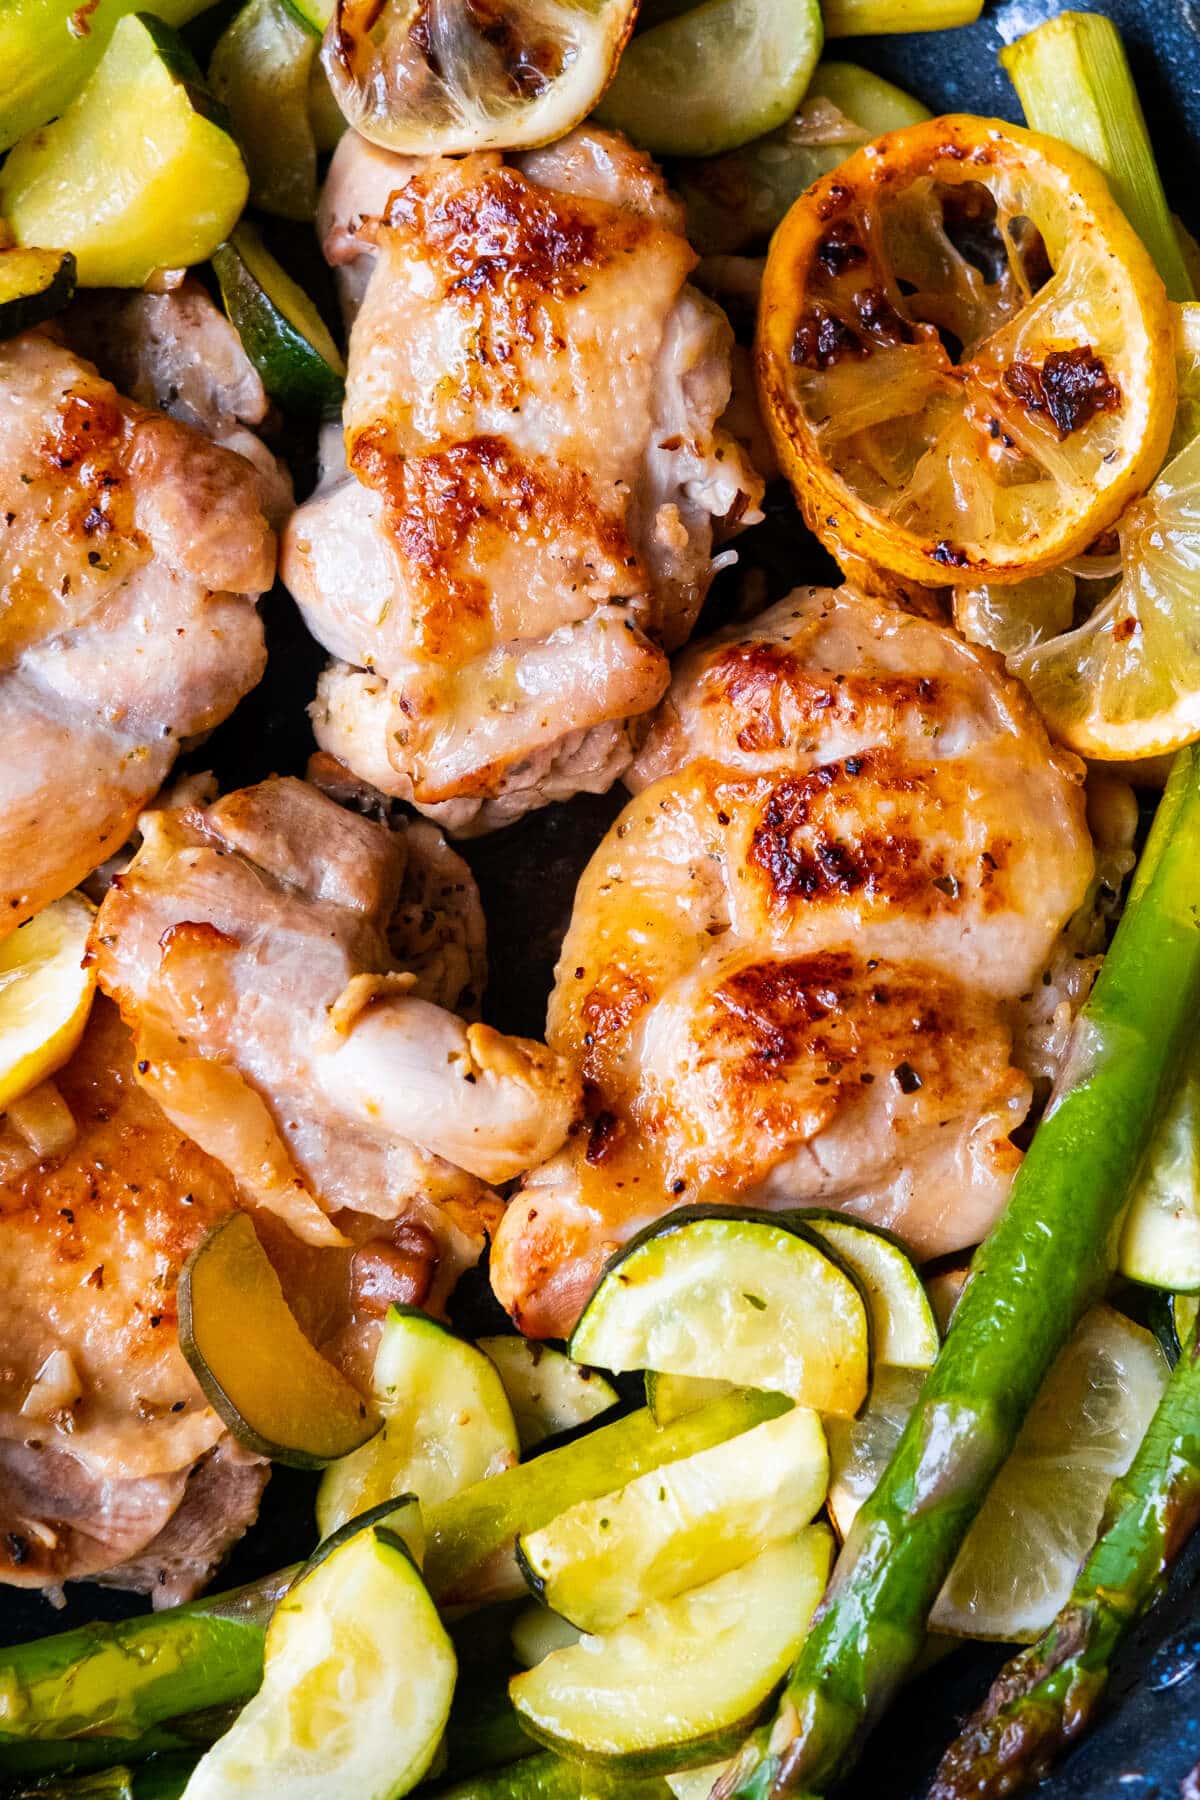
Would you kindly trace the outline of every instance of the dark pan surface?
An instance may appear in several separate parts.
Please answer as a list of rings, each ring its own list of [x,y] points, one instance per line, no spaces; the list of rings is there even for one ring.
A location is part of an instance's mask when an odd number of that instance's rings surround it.
[[[1183,1784],[1200,1759],[1200,1539],[1185,1553],[1166,1598],[1119,1659],[1108,1714],[1039,1792],[1047,1800],[1198,1800]],[[579,871],[620,804],[619,794],[554,807],[467,849],[481,887],[492,942],[488,1016],[507,1029],[540,1034],[553,966]],[[1200,0],[1081,0],[1113,15],[1125,36],[1172,203],[1194,230],[1200,230]],[[1020,119],[1016,97],[995,59],[1001,45],[1062,8],[1058,0],[998,0],[976,26],[944,34],[846,41],[830,53],[862,62],[913,91],[935,110],[966,110]],[[300,625],[286,596],[277,591],[266,603],[272,657],[265,681],[201,752],[196,766],[214,768],[225,787],[242,785],[273,772],[302,772],[312,743],[304,710],[324,658]],[[963,1714],[979,1700],[1004,1653],[976,1646],[960,1650],[917,1681],[876,1731],[846,1795],[858,1800],[918,1800]],[[259,1523],[240,1545],[219,1585],[232,1585],[300,1557],[311,1547],[313,1478],[282,1469],[272,1477]],[[72,1588],[66,1611],[55,1614],[42,1598],[0,1587],[0,1643],[140,1609],[140,1601],[87,1586]],[[772,598],[800,581],[825,579],[830,568],[789,507],[779,506],[766,524],[741,542],[746,559],[764,565]],[[487,1306],[478,1293],[465,1302]]]

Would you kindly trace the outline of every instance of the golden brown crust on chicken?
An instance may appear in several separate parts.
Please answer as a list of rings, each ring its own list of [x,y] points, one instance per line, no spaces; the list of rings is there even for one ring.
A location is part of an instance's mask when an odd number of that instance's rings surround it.
[[[591,1133],[532,1177],[507,1211],[492,1257],[495,1288],[526,1331],[556,1336],[569,1326],[606,1254],[646,1221],[685,1201],[839,1205],[899,1230],[923,1256],[978,1242],[1002,1201],[1018,1158],[1009,1136],[1027,1112],[1032,1082],[1012,1061],[1014,1006],[1039,979],[1064,924],[1083,900],[1092,871],[1079,764],[1052,751],[1033,708],[993,661],[936,624],[844,590],[801,590],[760,618],[684,656],[630,779],[639,789],[583,874],[550,1005],[548,1041],[579,1066],[592,1107]]]
[[[222,1438],[223,1429],[178,1349],[176,1286],[182,1264],[209,1225],[236,1203],[229,1175],[170,1122],[136,1080],[131,1037],[109,1002],[98,1000],[77,1053],[56,1078],[79,1132],[64,1154],[22,1166],[14,1145],[5,1145],[0,1176],[0,1579],[35,1582],[87,1573],[142,1550],[180,1503],[188,1469]]]
[[[274,576],[274,539],[261,510],[259,478],[249,463],[183,424],[124,399],[94,369],[44,332],[31,332],[0,345],[0,718],[4,748],[0,763],[0,936],[75,884],[117,848],[170,766],[182,738],[210,730],[262,674],[266,653],[253,601]]]
[[[729,331],[721,313],[683,286],[695,259],[681,234],[680,212],[651,163],[614,136],[589,130],[511,164],[495,155],[394,162],[347,136],[335,160],[323,219],[327,252],[335,262],[374,263],[351,333],[345,424],[346,466],[295,516],[285,541],[283,571],[314,632],[338,659],[323,678],[313,716],[320,744],[389,794],[412,799],[456,829],[496,824],[552,797],[607,786],[632,753],[625,722],[654,705],[669,679],[663,650],[686,637],[710,578],[713,518],[745,510],[761,487],[715,424],[729,397]]]

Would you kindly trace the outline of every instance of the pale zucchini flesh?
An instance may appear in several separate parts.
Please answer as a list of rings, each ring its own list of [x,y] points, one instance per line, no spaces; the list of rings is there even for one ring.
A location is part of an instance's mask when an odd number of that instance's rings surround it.
[[[915,1264],[903,1246],[883,1232],[850,1219],[816,1211],[797,1214],[798,1218],[830,1245],[856,1277],[866,1297],[871,1317],[874,1363],[923,1369],[931,1368],[938,1354],[940,1339],[936,1318]]]
[[[450,1710],[457,1670],[454,1649],[404,1542],[382,1524],[359,1531],[309,1569],[278,1604],[266,1634],[264,1683],[233,1725],[201,1761],[185,1789],[185,1800],[256,1800],[266,1792],[281,1800],[391,1800],[408,1792],[428,1770],[438,1750]]]
[[[246,1212],[234,1211],[217,1223],[194,1250],[182,1270],[178,1287],[179,1345],[207,1397],[239,1442],[256,1454],[299,1467],[319,1467],[357,1449],[378,1430],[379,1420],[365,1398],[305,1337],[287,1303],[278,1278]]]
[[[821,1243],[789,1220],[725,1209],[682,1210],[653,1226],[613,1261],[594,1292],[567,1346],[573,1358],[616,1371],[637,1369],[726,1380],[788,1394],[795,1402],[832,1415],[853,1415],[865,1400],[869,1368],[870,1330],[865,1300],[854,1278]]]
[[[579,1628],[539,1602],[533,1600],[514,1619],[510,1634],[513,1653],[523,1668],[533,1667],[548,1655],[577,1643],[582,1634]]]
[[[21,245],[67,246],[75,256],[79,286],[141,286],[154,271],[203,263],[230,231],[246,203],[249,183],[239,150],[220,121],[187,51],[159,20],[131,13],[120,20],[98,66],[62,116],[16,144],[0,172],[0,209]]]
[[[0,341],[15,336],[61,311],[69,302],[74,292],[76,271],[75,259],[71,252],[15,246],[0,249]]]
[[[763,248],[796,199],[814,181],[837,166],[871,137],[930,117],[928,109],[889,82],[854,64],[822,61],[805,92],[800,112],[778,129],[716,159],[703,159],[683,166],[676,180],[687,210],[688,239],[700,254],[734,253],[752,248]]]
[[[1143,1166],[1126,1215],[1119,1250],[1120,1272],[1134,1280],[1174,1292],[1200,1292],[1200,1069],[1189,1068],[1169,1102]]]
[[[665,1424],[734,1391],[734,1384],[721,1379],[675,1375],[651,1370],[646,1372],[644,1380],[647,1405],[660,1425]]]
[[[467,1605],[517,1597],[527,1591],[515,1558],[516,1539],[538,1529],[572,1505],[613,1491],[641,1474],[734,1437],[790,1409],[791,1402],[781,1395],[740,1390],[661,1429],[645,1408],[468,1489],[426,1512],[426,1575],[433,1593],[443,1605]]]
[[[587,1423],[611,1408],[619,1398],[613,1385],[597,1370],[581,1366],[552,1346],[517,1336],[495,1336],[478,1339],[478,1346],[495,1364],[511,1406],[523,1450],[530,1449],[553,1436]]]
[[[602,122],[625,132],[637,145],[658,155],[706,156],[735,148],[782,125],[799,106],[818,59],[824,38],[818,0],[708,0],[637,35],[626,49],[614,79],[595,114]]]
[[[798,1408],[745,1434],[640,1477],[617,1492],[570,1509],[519,1542],[518,1555],[533,1591],[555,1612],[589,1633],[603,1633],[648,1606],[709,1582],[746,1563],[774,1542],[795,1536],[820,1510],[828,1487],[829,1457],[820,1418],[807,1408]]]
[[[256,206],[273,215],[300,222],[314,219],[317,200],[317,150],[310,108],[310,87],[319,41],[281,0],[250,0],[231,21],[212,54],[209,76],[214,92],[227,108],[249,172],[251,199]]]
[[[374,1396],[384,1424],[374,1439],[326,1470],[317,1499],[317,1521],[323,1537],[364,1510],[400,1493],[414,1493],[426,1511],[515,1464],[519,1449],[515,1423],[497,1371],[484,1353],[416,1309],[392,1307],[385,1320],[374,1367]]]
[[[656,1605],[605,1636],[584,1636],[577,1645],[554,1653],[510,1682],[510,1694],[525,1731],[561,1754],[585,1763],[612,1764],[634,1775],[698,1766],[732,1752],[761,1713],[796,1657],[827,1582],[832,1553],[832,1535],[819,1523],[765,1550],[752,1561],[706,1585]]]
[[[0,153],[26,134],[64,113],[100,60],[119,18],[138,9],[138,0],[104,0],[87,18],[87,29],[78,30],[79,0],[6,0],[0,8],[0,71],[4,72],[0,97]],[[212,4],[214,0],[155,0],[154,14],[168,26],[179,27]]]

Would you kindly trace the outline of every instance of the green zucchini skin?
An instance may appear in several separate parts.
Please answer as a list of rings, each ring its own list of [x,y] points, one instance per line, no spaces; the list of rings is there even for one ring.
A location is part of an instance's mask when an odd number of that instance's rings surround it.
[[[303,1469],[319,1469],[360,1447],[380,1430],[381,1421],[361,1395],[303,1339],[272,1273],[281,1318],[286,1318],[297,1344],[309,1359],[310,1381],[313,1368],[324,1369],[346,1399],[341,1411],[344,1428],[350,1407],[357,1416],[349,1419],[350,1428],[321,1454],[303,1444],[283,1442],[268,1436],[248,1419],[211,1364],[203,1344],[206,1337],[211,1347],[213,1338],[203,1327],[212,1323],[197,1313],[196,1284],[205,1259],[211,1254],[219,1254],[223,1237],[234,1243],[236,1232],[248,1238],[252,1253],[269,1269],[269,1263],[243,1213],[233,1211],[215,1224],[186,1259],[177,1284],[178,1336],[181,1351],[208,1400],[239,1443],[264,1459]]]
[[[70,251],[54,252],[14,248],[0,251],[0,341],[13,337],[43,322],[65,308],[74,296],[76,281],[76,259]],[[19,260],[22,280],[27,269],[30,285],[20,292],[9,292]]]
[[[826,1789],[848,1771],[871,1721],[882,1711],[921,1653],[929,1611],[995,1475],[1009,1452],[1045,1375],[1084,1310],[1102,1296],[1115,1269],[1117,1224],[1189,1045],[1200,1000],[1200,933],[1195,928],[1196,870],[1200,865],[1200,755],[1194,745],[1179,753],[1104,967],[1078,1021],[1067,1067],[1017,1176],[1004,1214],[977,1256],[945,1344],[880,1484],[861,1511],[834,1597],[812,1629],[783,1695],[781,1719],[757,1730],[720,1790],[723,1800],[768,1800]],[[938,1467],[931,1467],[926,1445],[952,1419],[955,1443]]]
[[[344,394],[344,371],[327,360],[334,348],[314,308],[308,329],[324,336],[327,346],[324,350],[288,316],[271,290],[273,282],[289,279],[260,244],[251,245],[244,225],[212,257],[224,307],[267,391],[287,412],[322,417],[336,416]]]
[[[177,30],[155,14],[139,10],[135,15],[150,37],[161,62],[176,82],[185,89],[192,110],[232,136],[232,122],[228,110],[213,92],[193,54]]]
[[[995,1800],[1046,1775],[1058,1755],[1086,1729],[1104,1694],[1117,1645],[1158,1596],[1170,1565],[1200,1518],[1200,1339],[1193,1328],[1145,1437],[1128,1471],[1114,1482],[1101,1535],[1077,1578],[1070,1600],[1042,1637],[1006,1663],[983,1704],[944,1755],[928,1800]]]

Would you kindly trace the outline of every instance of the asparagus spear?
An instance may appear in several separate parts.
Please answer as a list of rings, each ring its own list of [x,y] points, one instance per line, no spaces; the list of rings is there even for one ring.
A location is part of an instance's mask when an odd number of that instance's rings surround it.
[[[1142,110],[1119,32],[1110,18],[1099,14],[1065,11],[1001,50],[1000,61],[1012,80],[1031,128],[1066,141],[1102,168],[1116,198],[1155,261],[1172,301],[1183,302],[1194,296],[1149,139]]]
[[[27,1754],[51,1741],[63,1744],[64,1755],[52,1767],[70,1766],[66,1740],[110,1739],[109,1763],[141,1752],[132,1740],[186,1714],[245,1702],[261,1682],[264,1630],[276,1600],[296,1573],[289,1569],[238,1591],[116,1624],[94,1625],[0,1651],[0,1761],[25,1771]],[[705,1448],[786,1410],[790,1402],[777,1395],[742,1393],[728,1395],[661,1429],[644,1409],[467,1491],[429,1511],[426,1521],[428,1536],[427,1575],[439,1601],[477,1603],[508,1591],[526,1593],[512,1554],[515,1538],[579,1499],[598,1497],[646,1470]]]
[[[32,1740],[108,1737],[129,1741],[178,1716],[244,1701],[261,1682],[264,1629],[276,1602],[296,1572],[291,1568],[249,1586],[155,1614],[109,1624],[93,1624],[0,1652],[0,1760],[6,1760],[8,1745]]]
[[[998,1677],[984,1703],[943,1758],[928,1800],[1000,1800],[1045,1775],[1057,1754],[1085,1729],[1106,1687],[1113,1652],[1122,1636],[1156,1599],[1172,1559],[1200,1518],[1200,1337],[1194,1328],[1143,1442],[1127,1473],[1113,1484],[1099,1541],[1081,1570],[1068,1604],[1039,1640],[1012,1659]]]
[[[713,1795],[759,1800],[822,1788],[847,1770],[859,1741],[920,1655],[929,1611],[992,1480],[1008,1454],[1045,1374],[1083,1310],[1101,1295],[1114,1267],[1116,1230],[1133,1178],[1190,1039],[1200,992],[1200,757],[1193,747],[1178,756],[1106,963],[1076,1026],[1067,1066],[1016,1180],[1005,1212],[979,1254],[946,1340],[888,1468],[851,1532],[829,1595],[795,1666],[774,1722],[756,1732]]]
[[[195,1762],[194,1756],[171,1756],[153,1759],[137,1767],[117,1766],[103,1771],[38,1785],[33,1788],[11,1790],[8,1800],[180,1800]]]
[[[437,1790],[437,1800],[611,1800],[672,1800],[670,1788],[659,1778],[644,1779],[569,1763],[546,1751],[505,1769]]]

